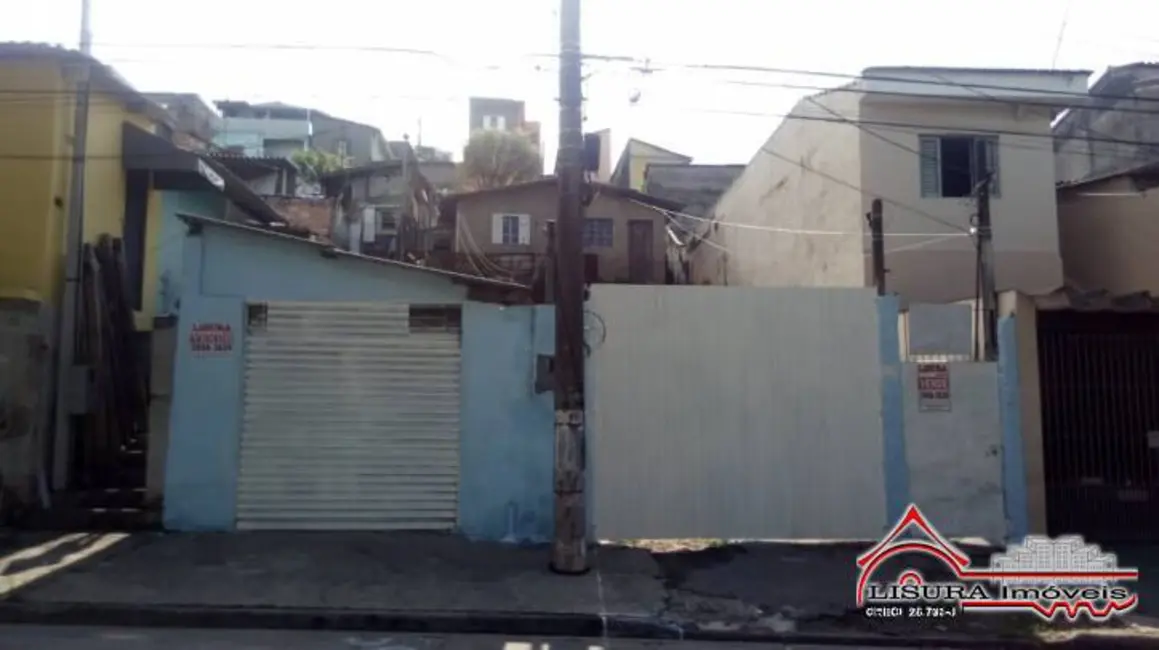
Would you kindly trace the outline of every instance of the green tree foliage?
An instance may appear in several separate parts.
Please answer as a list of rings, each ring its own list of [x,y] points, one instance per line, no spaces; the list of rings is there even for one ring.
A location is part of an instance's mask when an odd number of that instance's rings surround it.
[[[502,187],[539,178],[543,175],[543,162],[529,139],[519,134],[501,131],[478,131],[472,135],[464,151],[464,160],[460,169],[463,189],[470,191]]]
[[[304,180],[308,182],[316,182],[322,175],[340,170],[344,167],[343,161],[339,156],[323,151],[311,149],[312,150],[300,150],[293,153],[291,157],[292,162],[297,165],[302,174]]]

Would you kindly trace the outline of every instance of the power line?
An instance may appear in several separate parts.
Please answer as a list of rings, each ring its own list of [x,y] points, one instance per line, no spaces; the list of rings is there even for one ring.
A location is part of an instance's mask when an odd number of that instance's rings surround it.
[[[651,72],[658,72],[666,68],[707,71],[745,72],[767,74],[781,74],[855,80],[886,81],[922,85],[945,85],[937,81],[907,77],[856,74],[802,69],[727,63],[700,63],[673,61],[655,61],[649,58],[619,54],[584,53],[583,60],[588,61],[629,64],[644,67]],[[342,51],[368,53],[402,54],[435,58],[447,61],[456,61],[452,55],[432,49],[369,45],[344,45],[289,43],[126,43],[103,42],[97,44],[107,47],[125,49],[199,49],[299,51]],[[1044,95],[1082,99],[1090,98],[1090,94],[1067,91],[1041,89],[1034,92]],[[1026,91],[1023,87],[998,84],[973,83],[964,85],[981,89],[1016,91]],[[530,52],[510,55],[514,59],[540,59],[559,60],[560,54]],[[1144,98],[1131,95],[1099,95],[1099,99],[1116,99],[1159,103],[1159,98]]]
[[[861,81],[884,81],[916,85],[951,86],[988,90],[1027,91],[1026,87],[980,83],[959,83],[890,75],[870,75],[740,64],[715,64],[672,61],[666,62],[625,55],[588,53],[583,55],[585,61],[628,64],[651,73],[662,72],[668,69],[687,71],[739,72],[817,77]],[[424,56],[463,66],[475,66],[447,53],[429,49],[366,45],[338,45],[291,43],[119,43],[99,43],[108,47],[127,49],[166,49],[308,51],[339,51]],[[1043,89],[1035,89],[1036,94],[1063,98],[1135,101],[1159,105],[1159,99],[1129,95],[1104,95],[1092,96],[1088,93]],[[728,80],[728,84],[823,90],[822,86]],[[558,60],[560,54],[546,53],[520,53],[511,55],[509,59],[520,60],[537,59]],[[1046,103],[1029,98],[992,98],[998,101],[1056,107],[1055,103]],[[929,97],[929,94],[878,90],[860,90],[869,94]],[[1157,112],[1152,110],[1124,108],[1104,108],[1129,112]],[[502,64],[497,63],[485,67],[495,68]],[[926,71],[932,72],[939,68],[930,68]]]
[[[660,208],[635,199],[628,199],[632,202],[669,216],[674,216],[711,224],[717,224],[739,229],[807,236],[861,236],[867,234],[861,231],[844,231],[788,228],[738,222],[732,222],[693,215],[678,211]],[[970,236],[967,232],[949,234],[942,232],[926,232],[924,233],[886,233],[886,236],[899,237],[931,237],[942,236],[957,237]],[[686,227],[680,226],[685,232],[689,232]]]
[[[782,113],[760,112],[674,106],[670,110],[698,113],[756,117],[761,117],[841,123],[857,126],[871,126],[908,132],[918,130],[934,131],[938,130],[985,135],[1004,135],[1037,140],[1055,140],[1054,134],[1004,129],[991,129],[975,127],[965,127],[958,124],[913,123],[889,121],[817,116],[798,113]],[[1147,141],[1105,137],[1089,137],[1086,141],[1146,147],[1154,147],[1159,151],[1159,141]],[[401,100],[411,99],[418,100],[463,101],[469,95],[436,97],[376,95],[357,95],[361,99],[374,98]],[[1051,147],[1038,148],[1021,146],[1013,143],[1005,146],[1030,150],[1050,150]],[[4,101],[0,99],[0,106],[4,105]]]

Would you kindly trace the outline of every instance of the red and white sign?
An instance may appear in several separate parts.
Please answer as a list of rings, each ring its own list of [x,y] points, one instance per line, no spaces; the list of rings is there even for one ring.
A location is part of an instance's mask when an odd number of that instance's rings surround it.
[[[1137,591],[1123,582],[1139,582],[1139,569],[1119,567],[1117,557],[1075,535],[1053,538],[1027,534],[1023,541],[991,556],[989,567],[975,566],[973,558],[940,534],[913,503],[881,542],[857,559],[856,604],[871,618],[948,619],[969,612],[1029,612],[1047,621],[1061,619],[1072,622],[1084,617],[1096,623],[1133,611],[1138,603]],[[943,564],[942,579],[929,579],[904,556],[916,556],[928,568],[930,559]],[[891,578],[898,562],[886,563],[896,556],[903,564],[899,574]]]
[[[917,366],[917,379],[919,398],[919,411],[951,411],[951,396],[949,366],[945,363],[922,363]]]
[[[233,335],[231,326],[226,323],[195,323],[192,328],[190,336],[190,347],[193,353],[199,355],[230,353],[233,348]]]

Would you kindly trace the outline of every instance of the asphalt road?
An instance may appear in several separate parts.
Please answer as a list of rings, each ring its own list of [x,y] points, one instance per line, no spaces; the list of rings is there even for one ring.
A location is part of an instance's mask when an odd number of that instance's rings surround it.
[[[492,636],[437,636],[394,634],[389,635],[330,632],[205,630],[54,627],[0,625],[0,650],[211,650],[657,650],[675,648],[682,650],[754,650],[758,645],[670,641],[641,641],[613,639],[606,643],[598,639],[566,638],[533,639]],[[762,650],[824,650],[817,646],[777,646],[758,644]]]

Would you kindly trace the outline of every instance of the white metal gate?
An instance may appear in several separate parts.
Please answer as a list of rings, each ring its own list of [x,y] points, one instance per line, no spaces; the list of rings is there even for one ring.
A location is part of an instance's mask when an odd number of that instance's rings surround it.
[[[249,305],[245,368],[245,395],[237,506],[238,529],[318,529],[341,530],[450,529],[456,524],[459,463],[459,392],[460,342],[458,307],[424,307],[393,303],[284,302]]]
[[[594,285],[588,307],[590,314],[587,410],[595,534],[604,539],[717,538],[731,539],[876,538],[886,524],[879,326],[874,292],[864,289]]]

